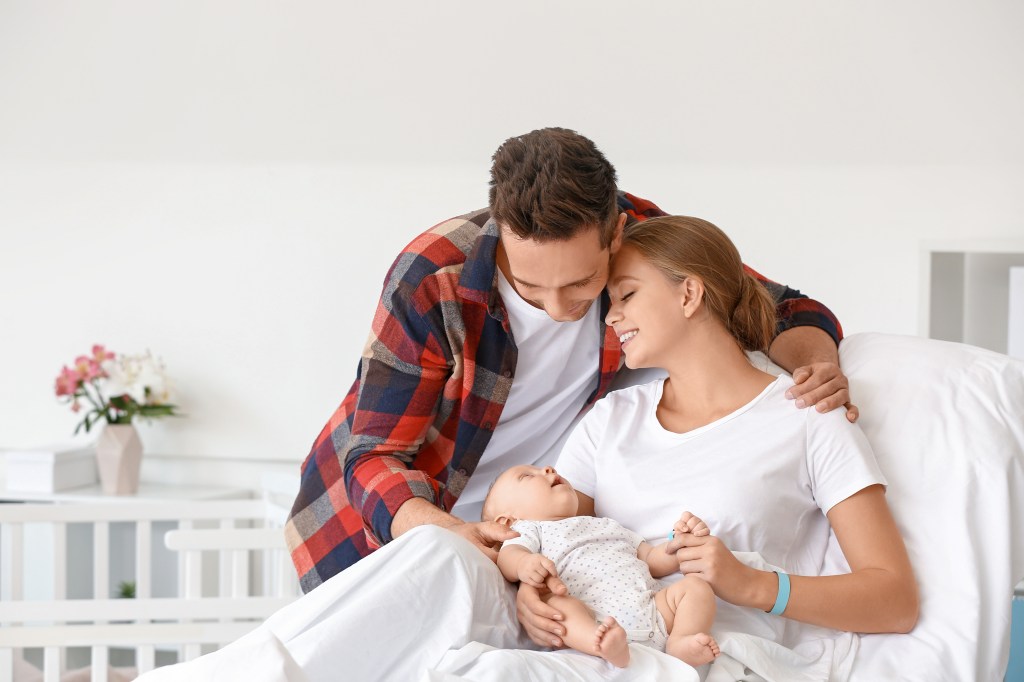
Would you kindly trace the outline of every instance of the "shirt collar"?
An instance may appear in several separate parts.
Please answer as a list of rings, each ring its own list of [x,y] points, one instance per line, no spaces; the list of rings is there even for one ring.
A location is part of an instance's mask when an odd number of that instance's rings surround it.
[[[482,227],[463,266],[459,281],[458,292],[462,299],[487,306],[492,315],[501,310],[500,299],[496,284],[496,253],[500,238],[499,229],[495,220],[491,217]]]

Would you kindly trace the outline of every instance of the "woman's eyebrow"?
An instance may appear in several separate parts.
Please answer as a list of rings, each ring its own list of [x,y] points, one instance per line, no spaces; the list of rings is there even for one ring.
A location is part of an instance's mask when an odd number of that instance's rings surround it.
[[[636,277],[629,275],[621,275],[611,279],[608,286],[613,286],[618,284],[626,280],[640,281]]]

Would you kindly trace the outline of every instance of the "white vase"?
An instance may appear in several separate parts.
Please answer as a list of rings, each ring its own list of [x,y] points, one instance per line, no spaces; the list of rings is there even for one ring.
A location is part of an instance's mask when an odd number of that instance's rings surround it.
[[[111,495],[131,495],[136,493],[138,489],[142,450],[142,443],[134,426],[130,424],[105,424],[96,445],[96,452],[99,475],[103,493]]]

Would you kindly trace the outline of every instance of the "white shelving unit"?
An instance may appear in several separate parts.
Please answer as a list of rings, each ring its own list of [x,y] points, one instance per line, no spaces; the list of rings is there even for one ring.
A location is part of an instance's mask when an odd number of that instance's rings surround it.
[[[1019,240],[985,241],[936,241],[923,244],[921,255],[921,293],[919,334],[931,338],[967,343],[1003,353],[1008,351],[1010,268],[1024,266],[1024,236]]]

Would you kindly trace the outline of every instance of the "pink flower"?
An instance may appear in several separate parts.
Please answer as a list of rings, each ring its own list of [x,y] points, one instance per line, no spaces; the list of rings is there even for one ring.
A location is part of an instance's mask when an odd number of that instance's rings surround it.
[[[79,356],[75,361],[76,368],[81,379],[85,381],[90,381],[104,374],[99,364],[95,359],[85,356]]]
[[[115,353],[106,350],[104,345],[95,344],[92,348],[93,358],[99,365],[106,360],[113,360],[115,357]]]
[[[71,406],[72,411],[75,413],[79,412],[81,408],[81,406],[78,400],[75,400]]]
[[[78,372],[69,368],[64,366],[61,373],[56,380],[56,396],[69,396],[74,395],[78,387],[81,378]]]

